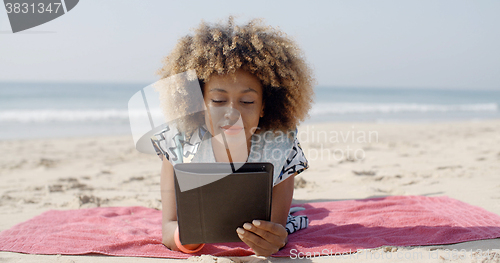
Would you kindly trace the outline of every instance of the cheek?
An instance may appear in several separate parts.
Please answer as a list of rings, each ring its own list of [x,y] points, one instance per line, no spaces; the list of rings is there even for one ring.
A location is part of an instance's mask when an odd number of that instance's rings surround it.
[[[214,111],[214,108],[207,105],[208,107],[205,111],[205,123],[208,129],[211,134],[215,134],[216,133],[214,125],[218,122],[216,121],[221,117],[217,116],[217,111]]]
[[[212,130],[210,119],[208,110],[206,110],[204,115],[205,119],[205,123],[208,129],[212,134],[213,132],[213,128]]]
[[[259,107],[255,107],[257,108],[250,111],[245,111],[245,113],[243,115],[243,119],[245,126],[246,129],[251,129],[257,127],[259,123],[261,110],[255,110]]]

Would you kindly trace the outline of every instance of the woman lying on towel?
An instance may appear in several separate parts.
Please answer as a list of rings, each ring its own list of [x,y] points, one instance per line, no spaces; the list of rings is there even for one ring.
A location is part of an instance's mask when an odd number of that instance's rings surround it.
[[[263,25],[259,20],[253,20],[242,26],[235,25],[230,17],[227,23],[213,24],[202,23],[193,34],[181,38],[174,49],[165,59],[159,73],[163,79],[182,73],[194,70],[199,82],[203,101],[206,107],[202,116],[190,115],[181,121],[177,121],[175,126],[168,126],[152,138],[153,144],[163,162],[161,170],[162,228],[163,242],[168,248],[185,252],[199,251],[203,244],[182,245],[178,240],[178,229],[175,198],[173,165],[191,158],[200,162],[210,160],[218,162],[270,162],[274,165],[271,221],[255,220],[251,223],[246,223],[235,230],[242,241],[252,248],[256,255],[270,256],[286,245],[289,234],[307,226],[308,222],[306,216],[293,216],[289,214],[294,188],[294,176],[308,168],[308,163],[296,138],[296,126],[305,119],[311,106],[313,93],[313,80],[312,73],[296,44],[283,33],[271,27]],[[172,100],[175,96],[187,92],[170,87],[157,89],[160,93],[160,100]],[[164,103],[166,112],[179,112],[191,107],[188,101],[177,101],[173,103]],[[275,156],[285,152],[281,158],[271,158],[270,148]],[[204,125],[192,125],[197,121]],[[224,135],[225,141],[218,135]],[[265,135],[267,139],[258,138]]]

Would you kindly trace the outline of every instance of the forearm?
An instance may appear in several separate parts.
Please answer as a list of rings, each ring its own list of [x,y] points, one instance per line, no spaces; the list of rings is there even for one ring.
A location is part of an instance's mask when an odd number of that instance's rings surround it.
[[[163,158],[163,161],[160,178],[161,193],[162,207],[162,243],[170,249],[177,251],[180,249],[176,246],[174,233],[178,226],[176,213],[175,192],[173,174],[173,168],[169,161]]]
[[[162,243],[167,247],[172,250],[176,251],[180,250],[177,247],[175,243],[174,233],[176,229],[178,226],[177,221],[166,221],[162,223]]]
[[[272,209],[271,222],[277,223],[283,226],[286,231],[286,225],[293,196],[294,184],[294,178],[295,174],[294,174],[273,188],[273,194]],[[286,234],[285,242],[284,244],[288,243],[288,234]]]
[[[271,217],[271,222],[277,223],[281,225],[286,228],[287,219],[289,214],[290,207],[292,202],[294,186],[294,174],[279,184],[274,187],[273,190]]]
[[[192,250],[199,248],[201,244],[183,244],[184,250],[179,249],[179,248],[176,243],[175,238],[175,231],[177,230],[178,226],[178,222],[176,221],[165,221],[162,225],[162,242],[165,246],[174,251],[184,251],[185,253],[185,249]],[[192,252],[188,252],[186,253],[190,253]]]

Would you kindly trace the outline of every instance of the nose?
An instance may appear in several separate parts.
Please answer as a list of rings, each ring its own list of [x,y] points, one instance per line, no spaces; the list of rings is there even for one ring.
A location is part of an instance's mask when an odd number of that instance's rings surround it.
[[[224,118],[229,120],[233,122],[233,121],[236,122],[240,117],[240,113],[237,109],[233,107],[233,104],[232,104],[228,107],[226,107],[224,115]]]

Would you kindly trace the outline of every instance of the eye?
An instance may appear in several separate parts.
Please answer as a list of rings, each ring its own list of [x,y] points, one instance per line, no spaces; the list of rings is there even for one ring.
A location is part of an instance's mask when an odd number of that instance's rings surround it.
[[[244,104],[254,104],[255,101],[240,101]]]
[[[224,103],[225,101],[224,100],[220,100],[212,99],[211,101],[214,103]]]

